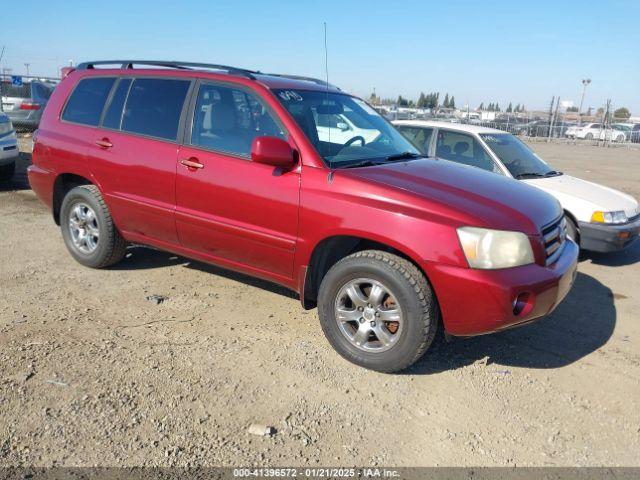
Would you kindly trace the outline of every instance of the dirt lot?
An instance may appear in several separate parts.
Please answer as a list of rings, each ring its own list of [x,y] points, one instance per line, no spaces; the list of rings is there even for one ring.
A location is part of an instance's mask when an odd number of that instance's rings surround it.
[[[292,465],[640,465],[640,244],[626,252],[607,256],[593,255],[581,261],[575,288],[552,316],[533,325],[494,335],[439,344],[408,372],[398,375],[377,374],[348,364],[332,351],[322,334],[314,311],[304,312],[295,296],[275,286],[146,248],[132,248],[127,259],[116,268],[100,271],[80,267],[67,253],[49,213],[28,188],[24,173],[29,156],[24,154],[15,181],[0,188],[0,465]],[[640,151],[536,143],[533,147],[559,170],[619,188],[640,198]],[[246,430],[253,421],[274,426],[278,433],[271,438],[251,436]],[[155,294],[168,297],[160,305],[145,298]]]

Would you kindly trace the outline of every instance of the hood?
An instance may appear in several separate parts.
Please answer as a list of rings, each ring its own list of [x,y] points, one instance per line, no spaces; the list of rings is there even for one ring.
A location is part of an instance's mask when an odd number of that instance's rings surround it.
[[[555,220],[563,213],[558,201],[546,193],[519,181],[479,169],[440,159],[421,159],[407,162],[398,162],[377,166],[337,170],[337,174],[356,177],[397,189],[411,194],[417,207],[429,208],[429,204],[436,204],[456,213],[459,219],[469,225],[496,229],[520,231],[532,235],[538,234],[542,228]]]
[[[624,211],[628,218],[636,216],[640,213],[638,203],[632,196],[611,188],[591,182],[567,175],[562,175],[546,178],[528,179],[522,181],[543,190],[555,196],[564,204],[572,200],[574,201],[578,200],[590,205],[591,210],[612,211]]]

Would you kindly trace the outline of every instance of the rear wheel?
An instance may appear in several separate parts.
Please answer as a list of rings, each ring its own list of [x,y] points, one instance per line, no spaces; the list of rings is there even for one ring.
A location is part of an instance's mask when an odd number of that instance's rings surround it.
[[[594,137],[592,133],[587,133],[585,137],[586,140],[593,140]]]
[[[15,172],[16,165],[15,161],[11,163],[6,165],[0,166],[0,181],[6,181],[10,180],[13,176]]]
[[[318,307],[321,325],[328,340],[338,353],[348,360],[363,367],[384,372],[392,372],[404,369],[419,359],[431,344],[436,333],[439,319],[438,310],[434,295],[425,277],[411,262],[390,253],[374,250],[368,250],[353,254],[337,262],[324,277],[320,287]]]
[[[97,187],[93,185],[83,185],[74,188],[67,193],[63,200],[60,215],[60,222],[63,239],[70,253],[79,263],[92,268],[102,268],[116,263],[124,257],[126,250],[126,242],[117,230],[107,207]]]

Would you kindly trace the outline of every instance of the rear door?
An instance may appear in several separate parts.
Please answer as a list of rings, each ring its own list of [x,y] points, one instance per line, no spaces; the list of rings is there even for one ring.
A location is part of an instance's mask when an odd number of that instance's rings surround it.
[[[176,164],[180,128],[184,119],[186,101],[192,82],[185,78],[121,77],[113,88],[98,129],[94,132],[88,155],[92,173],[98,181],[118,227],[128,236],[143,242],[148,239],[153,243],[163,243],[169,246],[178,243],[174,217]]]
[[[272,166],[255,163],[250,160],[251,143],[256,136],[272,136],[287,139],[287,134],[275,115],[252,90],[232,84],[203,82],[197,88],[193,101],[192,113],[184,143],[180,150],[176,186],[176,221],[179,237],[183,246],[193,250],[213,261],[271,277],[291,278],[297,233],[300,180],[299,168],[286,172]]]

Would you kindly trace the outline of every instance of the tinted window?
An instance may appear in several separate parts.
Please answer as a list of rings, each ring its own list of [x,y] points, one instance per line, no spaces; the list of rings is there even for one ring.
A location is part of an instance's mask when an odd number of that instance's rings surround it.
[[[470,135],[451,131],[439,130],[437,139],[436,156],[440,158],[480,168],[494,172],[499,173],[500,171],[491,158],[477,140]]]
[[[398,130],[417,148],[422,152],[420,153],[428,154],[431,137],[433,132],[433,128],[423,128],[403,126],[397,126]]]
[[[120,129],[123,109],[132,80],[130,79],[121,79],[118,84],[107,110],[103,120],[102,126],[115,129]]]
[[[32,84],[32,89],[33,97],[37,99],[43,99],[47,100],[49,99],[54,87],[52,85],[48,85],[37,83]]]
[[[111,77],[100,77],[81,80],[75,88],[68,101],[61,119],[71,122],[94,126],[98,125],[104,105],[115,79]]]
[[[250,157],[251,144],[254,138],[260,136],[274,136],[286,139],[285,133],[262,103],[254,96],[241,90],[224,86],[204,84],[200,87],[194,114],[191,143],[193,145],[246,157]]]
[[[180,116],[190,83],[186,80],[160,79],[135,79],[131,87],[122,119],[122,130],[170,140],[176,140]]]
[[[2,92],[2,96],[10,97],[23,98],[31,98],[31,83],[24,83],[20,86],[15,86],[9,82],[3,81],[1,87]]]

